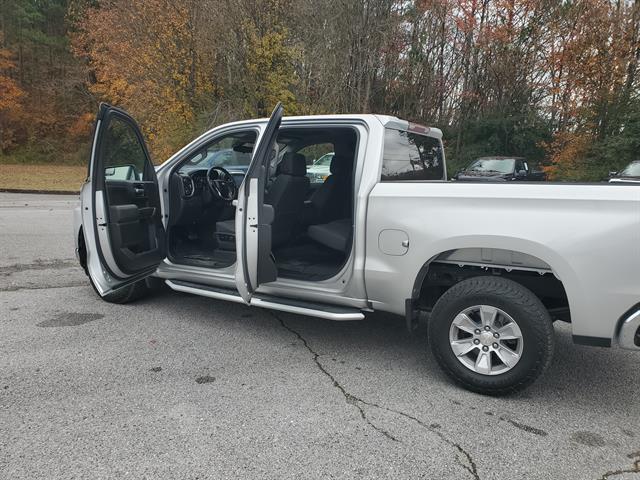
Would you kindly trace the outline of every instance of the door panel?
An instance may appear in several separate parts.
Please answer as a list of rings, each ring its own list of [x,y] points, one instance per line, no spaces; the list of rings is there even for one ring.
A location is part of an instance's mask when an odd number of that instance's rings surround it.
[[[153,272],[166,255],[165,238],[157,181],[154,168],[139,129],[133,119],[121,110],[102,104],[99,111],[91,163],[91,194],[88,201],[93,212],[92,225],[84,225],[85,235],[95,234],[95,238],[87,244],[94,244],[99,262],[89,262],[89,272],[100,293],[104,294],[137,280]]]
[[[238,255],[236,269],[236,285],[241,296],[246,303],[250,303],[252,295],[260,284],[275,281],[277,277],[277,269],[271,254],[271,226],[274,217],[273,206],[264,203],[264,193],[268,175],[270,161],[274,153],[275,142],[282,118],[283,110],[282,106],[279,102],[274,110],[262,136],[255,149],[253,157],[244,181],[239,191],[236,218],[236,247]]]

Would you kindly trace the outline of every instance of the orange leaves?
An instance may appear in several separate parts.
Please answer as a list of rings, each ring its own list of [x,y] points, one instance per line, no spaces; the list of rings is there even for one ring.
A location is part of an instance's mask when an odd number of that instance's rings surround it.
[[[580,179],[581,171],[581,162],[588,152],[593,140],[589,134],[577,132],[561,132],[556,134],[551,144],[546,145],[552,165],[542,167],[550,180],[566,179],[573,180]]]
[[[11,73],[15,68],[15,64],[12,53],[5,49],[0,49],[0,151],[4,152],[16,143],[16,133],[19,127],[19,122],[23,113],[22,103],[22,99],[24,92],[18,85],[16,81],[11,77]]]
[[[72,38],[75,54],[86,59],[97,80],[89,87],[99,98],[126,108],[140,121],[148,137],[151,149],[161,161],[185,141],[185,131],[192,127],[200,98],[214,92],[213,72],[207,66],[212,50],[212,45],[201,42],[201,29],[208,26],[198,23],[199,3],[194,1],[187,6],[170,0],[140,0],[133,2],[122,0],[107,0],[88,10],[78,25],[80,31]]]
[[[7,49],[0,49],[0,112],[5,111],[17,111],[20,107],[20,98],[25,94],[18,86],[15,80],[10,75],[11,71],[15,69],[15,63],[13,60],[13,55]]]
[[[92,124],[96,114],[87,112],[88,113],[84,113],[77,117],[70,123],[67,129],[67,133],[74,139],[85,139],[89,137],[92,128]]]

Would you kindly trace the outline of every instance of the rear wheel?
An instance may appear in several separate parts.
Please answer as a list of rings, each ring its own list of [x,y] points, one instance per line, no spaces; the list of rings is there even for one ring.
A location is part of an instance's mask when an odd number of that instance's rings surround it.
[[[502,395],[524,389],[538,378],[550,362],[553,353],[554,339],[552,321],[545,307],[533,293],[518,283],[499,277],[474,277],[454,285],[436,303],[429,321],[428,336],[430,347],[441,368],[456,382],[469,390],[488,395]]]

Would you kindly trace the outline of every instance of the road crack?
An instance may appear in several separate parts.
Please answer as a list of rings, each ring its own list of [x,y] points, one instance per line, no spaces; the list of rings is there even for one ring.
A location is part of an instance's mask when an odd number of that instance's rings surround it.
[[[322,364],[319,359],[320,355],[312,348],[304,337],[297,331],[286,324],[283,319],[273,312],[270,311],[271,315],[280,323],[282,327],[297,337],[308,351],[312,354],[314,362],[319,370],[332,381],[334,387],[340,391],[348,404],[355,406],[359,411],[361,417],[366,423],[392,441],[402,443],[402,442],[392,435],[392,434],[371,422],[362,406],[366,406],[379,409],[408,419],[427,431],[436,435],[441,441],[454,448],[465,458],[468,463],[462,462],[457,455],[456,460],[459,465],[473,476],[474,480],[480,480],[476,464],[471,454],[460,445],[447,437],[444,433],[439,430],[440,425],[436,424],[429,424],[414,416],[403,411],[388,407],[362,399],[348,392]]]
[[[296,336],[301,341],[304,346],[313,356],[313,360],[317,367],[324,375],[330,379],[334,387],[338,389],[344,397],[347,404],[352,405],[357,408],[362,419],[375,430],[394,442],[398,442],[398,439],[385,430],[373,423],[367,416],[361,404],[367,405],[367,402],[349,393],[335,378],[322,364],[319,360],[319,354],[313,350],[305,338],[298,332],[287,325],[284,320],[274,313],[270,312],[279,322],[283,328]]]
[[[608,473],[603,474],[600,480],[607,480],[612,477],[621,475],[629,473],[631,474],[636,473],[640,473],[640,451],[637,451],[628,455],[628,458],[635,459],[632,468],[628,469],[623,469],[612,471],[606,472]]]

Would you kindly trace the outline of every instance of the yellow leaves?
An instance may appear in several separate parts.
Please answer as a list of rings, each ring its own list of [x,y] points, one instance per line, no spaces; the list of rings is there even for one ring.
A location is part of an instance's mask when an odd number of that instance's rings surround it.
[[[202,45],[198,40],[199,35],[191,21],[192,13],[189,8],[198,9],[197,1],[188,6],[167,0],[141,0],[134,2],[123,0],[106,0],[97,7],[89,9],[80,24],[80,32],[72,37],[75,54],[86,58],[95,75],[96,81],[90,88],[98,97],[126,109],[140,122],[152,151],[159,160],[163,160],[184,142],[185,129],[194,122],[199,96],[206,95],[214,90],[213,71],[206,68],[206,58],[210,53],[212,45]]]
[[[246,109],[249,114],[266,116],[278,101],[282,101],[288,114],[296,114],[299,110],[293,88],[298,83],[294,62],[300,56],[300,52],[292,46],[287,45],[288,33],[285,28],[278,31],[270,31],[262,36],[258,36],[255,30],[249,29],[249,44],[247,51],[246,67],[250,78],[248,92],[250,96],[247,100]]]

